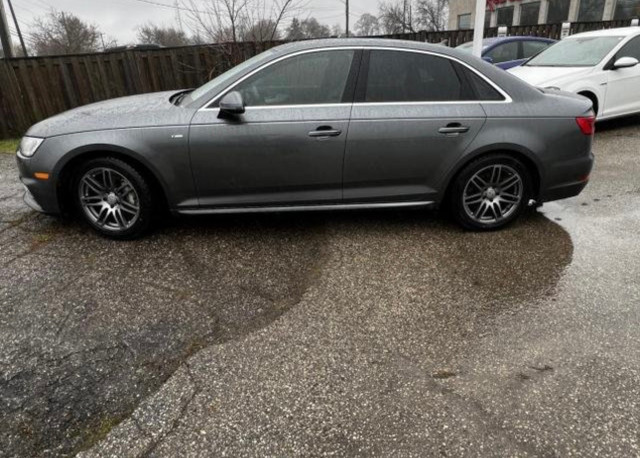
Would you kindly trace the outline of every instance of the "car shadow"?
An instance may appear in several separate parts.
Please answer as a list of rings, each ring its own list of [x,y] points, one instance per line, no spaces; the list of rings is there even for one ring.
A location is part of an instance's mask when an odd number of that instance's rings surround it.
[[[633,116],[629,116],[608,120],[603,121],[599,121],[596,125],[596,136],[598,132],[609,132],[616,131],[620,129],[631,128],[637,128],[640,124],[640,115],[635,115]]]
[[[568,232],[539,213],[529,214],[505,230],[488,233],[467,233],[433,212],[389,211],[265,214],[172,219],[146,238],[124,243],[101,238],[84,226],[30,213],[11,229],[10,242],[25,249],[3,265],[4,290],[2,362],[13,370],[0,381],[1,391],[10,402],[0,405],[0,418],[5,426],[0,434],[0,448],[14,455],[41,455],[46,448],[69,454],[90,447],[133,411],[143,398],[156,390],[186,359],[204,347],[237,339],[266,327],[298,305],[308,291],[332,288],[326,277],[338,271],[348,286],[325,292],[354,308],[349,315],[356,325],[367,314],[388,308],[389,300],[411,294],[411,301],[426,304],[433,327],[442,319],[452,340],[466,331],[473,320],[483,320],[551,294],[572,257],[573,247]],[[396,319],[419,324],[424,318],[420,308],[396,315]],[[358,298],[371,297],[372,304],[359,311]]]

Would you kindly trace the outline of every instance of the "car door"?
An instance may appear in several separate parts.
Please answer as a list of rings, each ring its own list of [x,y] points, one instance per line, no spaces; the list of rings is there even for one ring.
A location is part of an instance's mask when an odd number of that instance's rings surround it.
[[[365,52],[353,107],[344,167],[344,198],[346,203],[380,201],[420,201],[429,202],[435,199],[447,173],[459,159],[485,123],[485,113],[475,91],[464,72],[471,71],[460,63],[433,53],[417,51],[375,49]],[[483,79],[472,72],[476,79]]]
[[[489,61],[500,68],[507,69],[518,64],[516,63],[521,57],[520,45],[518,41],[509,41],[509,42],[498,44],[484,54],[482,58],[489,58]]]
[[[627,68],[611,69],[607,71],[607,86],[604,104],[603,116],[615,116],[635,112],[640,112],[640,65]],[[618,59],[622,57],[632,57],[640,60],[640,36],[632,39],[624,45],[620,49],[610,63],[612,64]]]
[[[302,52],[270,63],[231,86],[225,92],[236,91],[242,94],[247,109],[243,115],[222,116],[216,102],[195,114],[190,130],[190,150],[193,172],[201,207],[306,204],[339,202],[342,198],[342,170],[345,146],[356,75],[361,51],[345,48]]]

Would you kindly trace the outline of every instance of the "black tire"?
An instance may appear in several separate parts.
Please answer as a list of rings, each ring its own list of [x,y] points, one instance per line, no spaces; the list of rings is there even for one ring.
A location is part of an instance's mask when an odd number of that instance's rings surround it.
[[[114,157],[102,157],[89,160],[78,167],[74,172],[71,193],[71,197],[78,215],[91,227],[103,236],[114,239],[125,240],[133,239],[141,236],[149,229],[154,217],[156,208],[151,186],[148,182],[136,169],[126,162]],[[92,181],[87,182],[86,177],[97,180],[97,184],[103,187],[91,186]],[[99,179],[106,174],[111,175],[111,179]],[[118,189],[123,189],[122,193],[127,193],[124,197],[118,194]],[[105,218],[104,213],[110,213]],[[116,217],[116,213],[121,216]]]
[[[511,223],[519,217],[527,208],[532,195],[532,181],[530,172],[524,164],[518,159],[506,154],[495,153],[475,160],[464,167],[456,177],[451,186],[449,196],[449,205],[453,218],[462,226],[467,229],[477,231],[486,231],[499,229]],[[493,182],[493,170],[498,170],[498,178]],[[484,181],[487,186],[479,186],[477,181]],[[504,183],[505,188],[501,190],[500,183]],[[514,184],[509,185],[513,180]]]

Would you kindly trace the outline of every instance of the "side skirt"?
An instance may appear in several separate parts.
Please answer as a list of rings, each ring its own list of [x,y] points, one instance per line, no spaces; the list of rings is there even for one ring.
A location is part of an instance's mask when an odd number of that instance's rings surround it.
[[[313,205],[282,206],[226,207],[227,208],[189,209],[177,210],[176,213],[183,215],[199,215],[222,214],[256,213],[279,212],[323,211],[375,209],[398,208],[431,207],[436,203],[432,201],[418,201],[414,202],[395,202],[373,203],[343,204]]]

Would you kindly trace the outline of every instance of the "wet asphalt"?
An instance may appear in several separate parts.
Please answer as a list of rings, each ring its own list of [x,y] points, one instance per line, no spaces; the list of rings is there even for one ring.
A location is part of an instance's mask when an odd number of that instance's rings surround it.
[[[640,180],[640,117],[599,124],[595,143],[596,167],[586,191],[576,198],[551,203],[503,231],[485,234],[464,232],[435,213],[399,211],[245,216],[173,220],[144,240],[126,243],[107,241],[78,224],[36,214],[23,206],[13,156],[0,154],[0,456],[61,456],[84,451],[84,456],[262,456],[266,455],[467,456],[636,456],[640,454]]]

